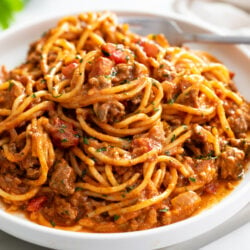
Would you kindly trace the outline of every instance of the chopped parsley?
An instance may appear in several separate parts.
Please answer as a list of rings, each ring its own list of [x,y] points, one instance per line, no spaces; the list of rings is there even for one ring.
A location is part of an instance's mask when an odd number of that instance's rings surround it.
[[[164,64],[161,64],[159,67],[161,70],[164,66]]]
[[[171,143],[176,139],[176,135],[174,133],[171,139]]]
[[[56,225],[54,221],[52,220],[50,220],[50,225],[51,223],[52,227],[55,227]]]
[[[168,104],[173,104],[177,98],[178,96],[178,94],[177,94],[173,96],[173,99],[172,97],[169,101],[168,99]]]
[[[107,151],[107,148],[105,147],[103,147],[96,150],[98,152],[102,152]]]
[[[131,186],[126,187],[126,192],[128,193],[132,191],[135,187],[135,185],[131,185]]]
[[[60,141],[63,142],[61,143],[68,142],[68,139],[64,138]]]
[[[170,151],[166,151],[165,153],[168,157],[170,155]]]
[[[152,81],[152,85],[158,89],[158,87],[155,81]]]
[[[114,217],[114,221],[117,221],[120,217],[120,216],[115,214]]]
[[[159,212],[168,212],[170,210],[167,208],[162,208],[164,209],[160,209]]]
[[[192,182],[196,182],[196,178],[192,177],[189,177],[189,180]]]
[[[61,133],[65,133],[65,130],[62,128],[61,128],[57,130]]]
[[[32,98],[36,98],[36,94],[34,92],[31,96]]]
[[[14,85],[14,82],[11,81],[9,82],[8,91],[12,91],[11,90]]]
[[[82,63],[83,62],[83,58],[81,58],[79,62]]]
[[[213,150],[211,151],[206,155],[199,155],[194,158],[198,159],[202,159],[205,160],[216,159],[219,157],[214,155],[214,151]]]
[[[76,187],[75,190],[75,192],[85,190],[81,187]]]
[[[243,170],[237,177],[238,180],[242,179],[244,175],[244,174]]]
[[[111,77],[111,75],[105,75],[103,76],[107,79],[110,79]]]
[[[64,214],[69,215],[69,211],[68,210],[64,210],[63,213]]]
[[[126,56],[125,60],[126,58],[126,61],[129,61],[130,57],[128,56]]]
[[[40,81],[43,85],[44,83],[45,85],[46,81],[45,79],[41,79]]]
[[[173,98],[169,100],[168,103],[169,104],[173,104],[175,101]]]
[[[79,138],[80,138],[80,135],[78,134],[74,134],[74,137]]]
[[[83,143],[87,145],[89,144],[88,138],[85,136],[83,138]]]
[[[159,111],[159,108],[155,108],[154,106],[153,110],[156,112]]]

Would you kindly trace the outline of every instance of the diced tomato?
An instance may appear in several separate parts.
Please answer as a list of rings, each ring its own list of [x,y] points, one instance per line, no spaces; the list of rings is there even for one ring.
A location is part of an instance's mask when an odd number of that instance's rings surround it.
[[[54,126],[51,130],[51,135],[53,139],[53,142],[58,146],[64,148],[72,147],[73,146],[77,146],[79,142],[79,134],[73,129],[73,125],[71,123],[64,121],[59,118],[56,118],[54,121]]]
[[[45,196],[38,196],[40,197],[36,197],[30,200],[27,206],[26,210],[30,212],[35,212],[39,210],[43,207],[47,200],[47,197]]]
[[[132,154],[135,156],[138,156],[148,152],[154,149],[154,141],[152,139],[148,138],[136,138],[132,140],[131,146],[132,150]]]
[[[156,58],[156,57],[159,52],[159,48],[156,43],[152,42],[154,41],[146,40],[141,40],[140,42],[139,40],[139,45],[143,47],[144,50],[148,57],[152,57]]]
[[[66,66],[62,67],[62,73],[65,77],[69,79],[72,78],[74,71],[78,66],[78,63],[74,62],[71,63]]]
[[[95,62],[93,65],[92,69],[89,75],[90,79],[91,77],[95,77],[101,75],[110,75],[112,71],[113,63],[110,59],[103,57],[99,57]]]
[[[229,74],[230,79],[233,79],[235,75],[235,73],[230,71]]]
[[[102,54],[106,57],[110,58],[112,60],[117,64],[122,63],[126,63],[128,60],[128,56],[126,52],[117,46],[111,43],[107,43],[107,44],[102,45],[101,50],[102,50]]]

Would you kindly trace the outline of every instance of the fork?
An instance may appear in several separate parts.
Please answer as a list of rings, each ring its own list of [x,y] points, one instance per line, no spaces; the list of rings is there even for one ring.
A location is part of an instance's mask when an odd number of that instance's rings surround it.
[[[238,44],[250,44],[250,36],[228,35],[222,35],[206,33],[190,33],[184,32],[176,22],[162,17],[140,16],[119,16],[117,20],[121,23],[127,23],[130,25],[130,29],[135,32],[141,35],[146,35],[152,33],[158,34],[159,33],[163,33],[167,38],[170,44],[173,45],[179,46],[187,42],[211,43]]]

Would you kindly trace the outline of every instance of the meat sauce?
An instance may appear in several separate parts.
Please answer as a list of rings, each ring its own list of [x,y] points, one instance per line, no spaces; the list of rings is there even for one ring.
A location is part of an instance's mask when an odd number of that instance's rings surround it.
[[[238,93],[232,81],[233,74],[225,70],[223,64],[214,74],[213,69],[196,64],[196,57],[206,65],[219,62],[202,52],[193,52],[183,47],[179,48],[171,47],[162,35],[143,37],[128,33],[125,26],[113,27],[112,31],[118,32],[117,37],[111,32],[102,31],[107,28],[105,23],[88,37],[82,46],[79,29],[84,28],[83,16],[77,27],[61,34],[60,39],[56,41],[52,50],[44,57],[42,47],[50,37],[50,33],[31,46],[26,63],[8,73],[4,68],[0,68],[0,81],[9,81],[9,87],[0,91],[0,107],[11,113],[14,106],[20,108],[19,103],[31,103],[25,106],[23,113],[42,104],[51,103],[36,112],[26,120],[21,120],[18,112],[13,114],[22,121],[17,125],[9,118],[1,116],[0,126],[4,141],[0,151],[0,188],[5,192],[15,195],[24,195],[37,185],[31,185],[42,180],[41,173],[47,176],[36,195],[28,200],[11,202],[4,198],[8,211],[21,210],[31,220],[46,226],[72,230],[78,227],[80,231],[105,233],[112,232],[124,232],[149,229],[181,221],[219,202],[234,189],[247,170],[246,166],[250,156],[250,143],[247,137],[250,125],[250,105]],[[228,127],[224,128],[221,124],[224,117],[228,120]],[[34,92],[31,96],[25,92],[31,85]],[[221,87],[213,84],[223,82],[224,78],[228,81]],[[50,93],[51,89],[61,93],[56,97]],[[65,48],[65,56],[58,61],[59,55]],[[168,191],[170,195],[160,200],[162,194]],[[232,135],[230,139],[225,129],[231,129]],[[2,123],[6,122],[10,129],[3,128]],[[221,120],[219,108],[225,113]],[[72,19],[67,25],[72,25],[77,21]],[[84,64],[84,72],[80,72]],[[96,17],[91,15],[91,20]],[[120,206],[120,202],[126,202]]]

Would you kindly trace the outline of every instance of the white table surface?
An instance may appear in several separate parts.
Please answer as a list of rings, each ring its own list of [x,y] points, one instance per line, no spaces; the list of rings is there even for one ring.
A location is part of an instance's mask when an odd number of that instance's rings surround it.
[[[114,0],[108,0],[104,1],[100,0],[38,0],[30,0],[24,11],[18,13],[12,26],[17,26],[24,23],[70,12],[77,12],[102,9],[112,10],[121,9],[121,5],[124,10],[130,10],[153,11],[156,13],[163,14],[173,11],[172,6],[174,0],[128,0],[124,1]],[[165,250],[169,249],[174,250],[183,250],[181,249],[190,250],[198,249],[207,250],[232,250],[237,249],[246,250],[250,250],[250,203],[247,206],[229,220],[207,233],[182,243],[162,249],[160,250]],[[28,243],[13,237],[1,231],[0,232],[0,250],[45,250],[45,248]]]

